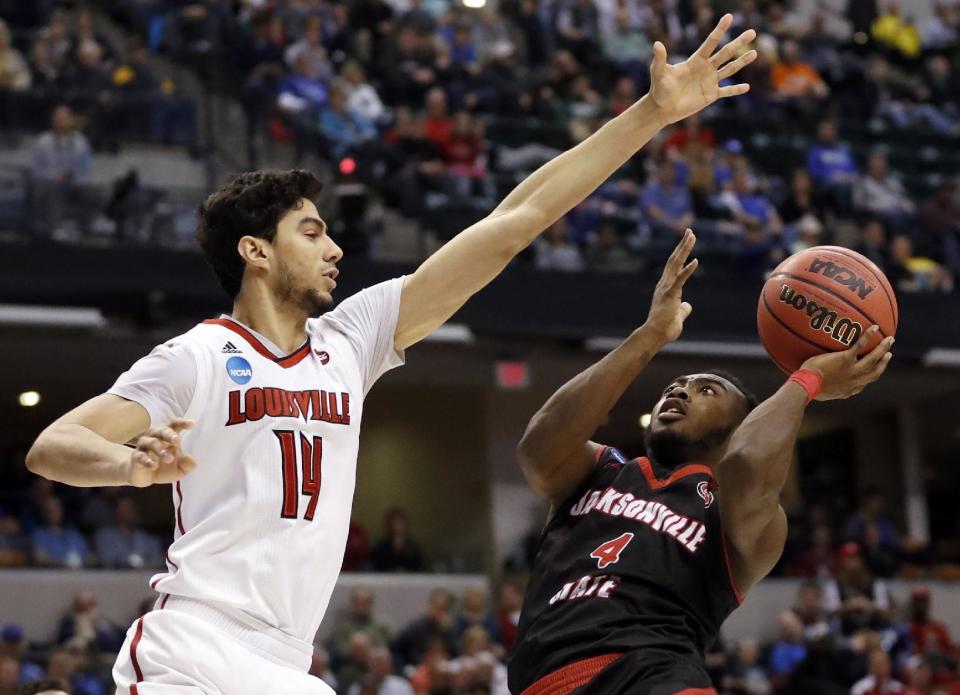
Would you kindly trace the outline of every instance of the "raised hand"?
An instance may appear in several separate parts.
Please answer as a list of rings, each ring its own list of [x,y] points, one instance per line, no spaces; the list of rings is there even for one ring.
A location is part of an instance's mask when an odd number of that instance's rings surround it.
[[[688,227],[669,258],[660,279],[655,287],[650,310],[645,327],[654,331],[667,343],[678,339],[682,331],[684,321],[691,313],[692,307],[689,303],[681,301],[683,286],[698,266],[698,260],[694,259],[688,263],[687,259],[696,241],[694,233]]]
[[[130,458],[129,467],[129,484],[138,487],[145,487],[153,484],[170,483],[179,480],[195,468],[197,464],[195,459],[183,453],[181,449],[181,432],[193,427],[194,421],[178,418],[170,422],[168,426],[150,429],[138,439],[136,447]]]
[[[869,353],[865,354],[867,346],[880,328],[874,325],[864,332],[856,344],[847,350],[817,355],[803,362],[802,368],[818,372],[822,378],[821,392],[815,399],[819,401],[847,398],[859,393],[868,385],[879,379],[886,369],[892,356],[890,350],[894,342],[893,336],[884,339]]]
[[[655,41],[653,61],[650,68],[651,78],[650,96],[667,123],[673,123],[700,111],[718,99],[744,94],[749,90],[749,85],[743,83],[720,87],[721,81],[734,75],[757,58],[757,52],[751,49],[740,55],[743,50],[757,36],[754,30],[747,30],[717,51],[717,47],[733,21],[732,14],[725,14],[696,52],[685,61],[675,65],[668,64],[665,45]]]

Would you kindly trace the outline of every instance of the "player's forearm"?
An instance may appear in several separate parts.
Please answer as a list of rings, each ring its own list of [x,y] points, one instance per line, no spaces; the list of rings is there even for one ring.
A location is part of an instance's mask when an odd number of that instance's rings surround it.
[[[129,485],[129,464],[131,456],[131,448],[111,442],[81,425],[64,423],[51,426],[40,435],[27,454],[26,465],[31,472],[57,482],[79,487]]]
[[[561,387],[533,417],[518,448],[521,461],[525,466],[533,469],[552,465],[567,458],[570,452],[584,447],[628,387],[665,343],[663,337],[644,325],[637,330],[618,347],[593,366],[579,374]]]
[[[769,503],[775,505],[788,477],[793,451],[807,404],[807,393],[799,384],[787,381],[776,393],[754,409],[744,420],[732,435],[723,460],[718,469],[719,483],[724,492],[733,499],[745,499],[744,504],[763,506]]]
[[[645,96],[581,143],[545,164],[519,184],[498,206],[494,214],[521,208],[526,208],[537,213],[542,221],[539,229],[526,230],[529,243],[542,231],[585,199],[662,129],[666,124],[648,96]]]

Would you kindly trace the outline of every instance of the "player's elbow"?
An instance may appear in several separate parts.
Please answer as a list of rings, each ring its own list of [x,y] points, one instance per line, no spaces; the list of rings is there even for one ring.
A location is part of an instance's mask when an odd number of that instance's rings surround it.
[[[25,466],[30,472],[47,478],[47,469],[50,458],[50,444],[49,437],[44,431],[35,441],[27,453],[25,459]]]

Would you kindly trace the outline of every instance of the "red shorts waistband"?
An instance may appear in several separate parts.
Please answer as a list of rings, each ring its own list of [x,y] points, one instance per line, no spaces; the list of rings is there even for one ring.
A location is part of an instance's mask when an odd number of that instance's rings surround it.
[[[520,695],[565,695],[587,683],[602,670],[622,656],[622,653],[611,653],[576,661],[549,674],[540,679],[524,690]]]

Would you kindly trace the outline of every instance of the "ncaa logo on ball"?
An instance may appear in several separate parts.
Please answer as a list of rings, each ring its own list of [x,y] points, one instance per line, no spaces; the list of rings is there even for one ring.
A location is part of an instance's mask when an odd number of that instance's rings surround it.
[[[229,359],[226,364],[226,369],[229,376],[236,384],[245,384],[252,379],[252,368],[249,362],[244,357],[234,356]]]

